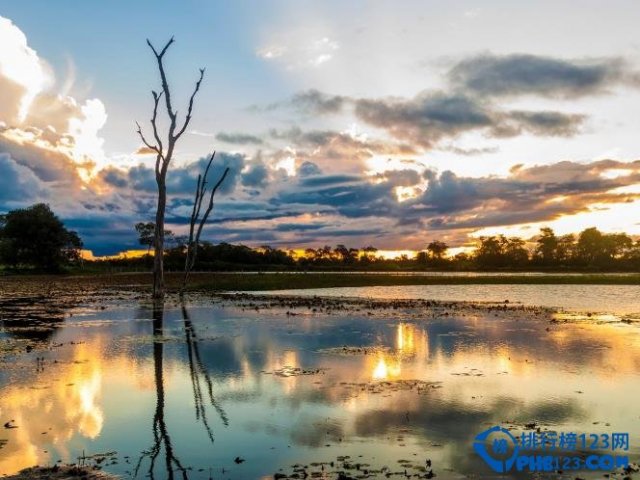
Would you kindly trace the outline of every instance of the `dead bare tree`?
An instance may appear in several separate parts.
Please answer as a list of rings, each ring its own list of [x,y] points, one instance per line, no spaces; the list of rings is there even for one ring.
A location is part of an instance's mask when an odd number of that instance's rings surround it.
[[[203,173],[198,176],[196,189],[194,196],[194,203],[190,220],[189,241],[188,239],[183,281],[180,292],[181,297],[183,295],[191,272],[195,264],[196,257],[201,234],[203,229],[214,206],[214,197],[217,191],[224,181],[229,171],[229,167],[226,167],[221,176],[210,192],[208,204],[201,218],[202,204],[206,191],[207,178],[210,168],[215,156],[215,152],[213,152]]]
[[[162,88],[160,92],[152,91],[154,106],[151,120],[154,142],[149,141],[143,133],[140,126],[136,121],[137,131],[145,146],[150,149],[156,154],[155,169],[155,176],[158,189],[158,197],[155,223],[154,240],[153,296],[157,300],[164,298],[164,232],[166,204],[166,179],[168,168],[172,159],[176,143],[186,130],[191,120],[194,102],[204,76],[205,70],[201,68],[199,76],[187,107],[187,113],[181,126],[178,125],[178,112],[173,107],[164,64],[164,57],[167,51],[174,41],[173,36],[159,52],[148,39],[147,42],[156,59],[160,76]],[[169,123],[168,130],[166,134],[166,142],[163,142],[158,126],[158,108],[163,96]]]

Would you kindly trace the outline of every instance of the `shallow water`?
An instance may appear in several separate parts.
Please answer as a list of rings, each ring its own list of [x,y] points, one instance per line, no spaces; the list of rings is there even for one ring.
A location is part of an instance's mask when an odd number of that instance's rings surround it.
[[[78,456],[116,451],[103,462],[107,470],[131,478],[166,478],[183,466],[191,478],[272,478],[275,472],[293,473],[292,465],[334,461],[335,466],[314,467],[321,473],[337,469],[337,457],[348,455],[352,464],[361,463],[360,469],[389,467],[393,472],[419,472],[429,458],[439,478],[485,477],[495,475],[471,449],[474,436],[492,425],[512,426],[516,435],[532,422],[543,429],[582,433],[630,432],[630,461],[640,459],[640,415],[636,406],[640,388],[640,330],[634,325],[581,323],[553,324],[519,315],[495,316],[489,313],[412,316],[393,311],[372,318],[365,311],[336,315],[302,310],[294,317],[281,310],[246,311],[200,299],[183,310],[177,305],[154,311],[133,301],[112,302],[104,309],[72,308],[53,332],[39,338],[50,347],[7,356],[0,364],[0,424],[13,419],[18,428],[0,431],[0,474],[10,474],[28,466],[76,460]],[[12,328],[12,322],[4,321],[0,340],[24,341],[38,332]],[[566,478],[575,478],[577,472],[565,472]],[[370,347],[359,352],[345,347]]]
[[[287,290],[263,292],[255,292],[261,294],[279,294],[292,295],[371,298],[428,299],[451,301],[490,302],[502,302],[506,300],[533,306],[555,307],[567,310],[622,314],[640,314],[640,285],[585,285],[573,284],[567,285],[499,284],[471,285],[414,285],[325,288],[298,290]]]

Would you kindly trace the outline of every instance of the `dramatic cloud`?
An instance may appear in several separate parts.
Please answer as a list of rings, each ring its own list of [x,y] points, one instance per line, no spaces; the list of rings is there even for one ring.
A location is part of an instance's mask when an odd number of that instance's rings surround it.
[[[86,183],[94,172],[97,163],[105,164],[105,156],[102,148],[103,140],[97,135],[107,119],[104,105],[97,99],[90,99],[81,104],[74,98],[51,91],[54,79],[50,70],[33,49],[28,46],[25,35],[8,20],[0,17],[0,42],[2,46],[0,54],[0,148],[10,153],[17,163],[31,165],[36,173],[65,169],[72,170],[71,176],[80,176]]]
[[[12,204],[26,204],[35,199],[42,199],[46,194],[46,189],[41,181],[30,169],[18,164],[6,153],[0,153],[0,202],[5,205]]]
[[[290,101],[291,105],[305,113],[317,113],[322,114],[337,113],[342,109],[348,99],[341,96],[331,96],[314,89],[296,94]]]
[[[151,165],[140,164],[125,170],[112,167],[108,167],[102,170],[98,175],[101,180],[113,187],[130,189],[137,192],[156,192],[157,188],[154,171]],[[177,195],[194,194],[198,175],[204,171],[209,160],[209,157],[202,157],[198,161],[190,163],[184,166],[171,168],[167,178],[167,190],[169,194]],[[229,167],[229,173],[220,189],[221,193],[228,193],[234,190],[243,170],[246,159],[243,155],[220,152],[216,154],[215,158],[209,173],[208,184],[214,184],[225,168]]]
[[[585,119],[585,115],[567,114],[551,111],[501,111],[492,105],[462,94],[449,94],[442,92],[420,94],[411,100],[397,99],[386,99],[378,100],[364,99],[355,101],[355,113],[358,118],[369,124],[387,130],[392,136],[427,149],[435,148],[440,140],[447,138],[454,138],[465,132],[480,131],[491,137],[504,137],[515,136],[525,132],[540,136],[570,136],[576,134]]]
[[[608,92],[618,86],[638,86],[638,74],[621,59],[566,60],[528,55],[483,55],[465,59],[452,67],[440,89],[419,91],[415,82],[403,97],[377,96],[372,89],[342,88],[350,95],[337,95],[307,88],[285,100],[256,109],[267,120],[257,129],[253,118],[248,131],[237,130],[237,124],[215,134],[215,139],[230,149],[240,145],[242,153],[217,152],[207,185],[214,185],[226,165],[231,170],[216,199],[215,213],[205,231],[207,240],[292,247],[342,243],[358,246],[372,244],[384,248],[421,248],[429,237],[443,238],[455,245],[478,229],[547,221],[612,205],[638,201],[640,162],[601,161],[580,163],[568,161],[539,166],[518,164],[503,176],[480,175],[475,169],[482,161],[474,156],[496,152],[503,144],[502,139],[525,135],[541,137],[571,137],[579,134],[589,118],[583,111],[555,108],[550,99],[571,99]],[[105,107],[99,99],[79,99],[56,91],[52,71],[29,45],[23,33],[8,20],[0,20],[0,212],[45,200],[98,254],[136,247],[135,222],[153,220],[157,197],[152,152],[145,148],[110,159],[105,155],[100,132],[107,119]],[[197,178],[208,162],[206,155],[186,163],[184,156],[206,146],[198,134],[213,138],[214,133],[189,132],[193,134],[181,147],[168,175],[167,226],[177,233],[185,233]],[[266,61],[281,62],[289,68],[306,68],[294,75],[313,77],[313,84],[323,85],[324,72],[313,68],[327,64],[340,49],[336,41],[320,35],[318,39],[295,43],[277,40],[257,53]],[[546,98],[519,99],[522,94]],[[521,160],[504,157],[508,164]],[[482,139],[492,139],[489,147]]]
[[[271,111],[281,109],[286,109],[293,110],[306,115],[315,115],[334,114],[338,113],[352,101],[349,97],[327,94],[316,89],[312,89],[296,93],[289,99],[272,103],[265,106],[253,105],[249,109],[258,112]]]
[[[28,46],[26,37],[21,30],[14,25],[10,20],[0,16],[0,43],[2,47],[0,51],[0,111],[5,122],[12,123],[23,120],[34,98],[51,82],[50,69],[39,58],[35,51]]]
[[[248,187],[258,187],[265,188],[269,175],[269,171],[266,165],[262,161],[258,160],[250,163],[247,167],[246,171],[242,172],[241,184]]]
[[[482,55],[464,60],[453,67],[449,73],[449,78],[454,85],[466,92],[492,96],[532,94],[553,97],[572,98],[604,92],[611,87],[621,84],[640,85],[640,75],[620,59],[586,60],[567,60],[531,55],[515,54],[506,56]]]
[[[273,139],[284,141],[295,149],[280,152],[284,156],[293,155],[297,163],[311,162],[323,168],[353,171],[362,171],[365,162],[375,156],[382,155],[404,156],[415,155],[418,151],[406,142],[399,143],[394,141],[374,139],[364,135],[359,135],[349,132],[338,132],[331,130],[318,130],[304,131],[295,127],[288,130],[281,131],[273,129],[269,132]]]
[[[581,114],[568,114],[552,111],[513,111],[501,116],[501,121],[496,122],[492,129],[493,136],[500,137],[500,136],[509,137],[518,135],[524,132],[527,132],[537,136],[547,136],[551,137],[556,136],[570,137],[579,133],[580,127],[586,119],[586,116]]]
[[[503,109],[494,103],[463,92],[425,91],[412,98],[350,98],[342,96],[332,96],[313,90],[298,94],[288,101],[270,105],[266,108],[278,108],[284,105],[293,105],[297,110],[310,115],[324,115],[338,113],[351,108],[356,119],[368,125],[382,129],[398,140],[404,142],[404,151],[416,153],[417,147],[427,150],[439,148],[456,152],[456,147],[442,145],[443,140],[454,140],[463,133],[477,131],[489,137],[501,138],[517,136],[525,133],[544,137],[563,136],[568,137],[578,134],[582,125],[587,119],[587,115],[547,110],[539,111],[528,111]],[[295,127],[285,132],[271,130],[271,137],[278,139],[287,138],[300,144],[326,143],[331,132],[304,132]],[[460,148],[460,154],[470,154]]]
[[[459,177],[451,172],[443,172],[439,177],[432,171],[424,172],[429,184],[423,195],[414,200],[415,204],[426,209],[421,211],[430,217],[429,225],[436,229],[471,228],[552,220],[561,215],[567,215],[588,210],[593,203],[618,203],[632,201],[638,198],[637,194],[616,193],[616,188],[640,183],[640,161],[626,163],[608,160],[584,164],[567,161],[545,166],[524,167],[520,166],[513,168],[508,178],[471,178]],[[612,170],[622,173],[612,178],[605,173]]]

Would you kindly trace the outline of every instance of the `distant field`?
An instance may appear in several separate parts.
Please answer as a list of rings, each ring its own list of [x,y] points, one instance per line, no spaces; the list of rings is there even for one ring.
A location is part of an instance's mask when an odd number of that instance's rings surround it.
[[[356,273],[350,274],[328,273],[267,273],[253,274],[231,273],[220,274],[214,273],[193,273],[188,289],[193,290],[226,291],[250,291],[338,287],[420,285],[506,284],[572,284],[617,285],[640,285],[640,274],[586,274],[582,275],[560,274],[538,275],[514,274],[485,274],[481,276],[457,276],[442,274],[437,276],[380,274],[375,275]],[[124,273],[118,274],[40,276],[32,275],[0,276],[0,294],[4,291],[17,290],[22,286],[32,289],[39,287],[67,288],[80,287],[126,287],[144,290],[151,287],[151,275],[147,273]],[[178,289],[182,276],[176,273],[167,273],[166,279],[169,290]]]

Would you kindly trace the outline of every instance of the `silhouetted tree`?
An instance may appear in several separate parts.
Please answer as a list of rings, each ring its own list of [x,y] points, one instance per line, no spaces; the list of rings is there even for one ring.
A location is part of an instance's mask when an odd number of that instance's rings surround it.
[[[443,262],[445,254],[449,247],[446,243],[441,241],[436,240],[429,243],[427,247],[427,251],[429,255],[429,258],[433,264],[440,264]]]
[[[66,229],[61,221],[46,204],[37,204],[27,208],[14,210],[7,213],[1,222],[0,235],[0,261],[13,267],[27,266],[51,272],[59,271],[64,266],[79,260],[83,243],[77,233]]]
[[[361,253],[360,260],[361,262],[367,264],[371,263],[375,261],[376,257],[375,255],[378,250],[377,248],[370,245],[361,249],[362,255]]]
[[[559,237],[558,240],[556,250],[556,259],[559,264],[564,265],[568,265],[572,263],[575,257],[575,251],[576,247],[575,242],[575,236],[572,234],[568,234]]]
[[[164,297],[164,231],[166,204],[166,179],[168,168],[173,157],[175,146],[177,142],[186,130],[191,120],[195,96],[198,92],[206,70],[200,68],[200,74],[190,98],[185,118],[182,125],[178,125],[177,110],[174,110],[164,64],[164,57],[167,51],[174,41],[173,36],[159,52],[148,39],[147,42],[156,59],[161,81],[161,89],[159,93],[152,91],[154,105],[151,121],[154,142],[148,141],[138,123],[137,132],[144,144],[156,154],[155,169],[155,175],[158,191],[158,198],[155,222],[154,247],[153,298],[160,299]],[[168,130],[164,143],[159,131],[157,119],[159,105],[163,97],[169,124]]]
[[[147,246],[147,255],[154,243],[155,233],[155,222],[140,222],[135,224],[135,229],[138,234],[138,240],[139,244],[143,246]],[[174,239],[174,235],[172,231],[165,229],[164,232],[164,237],[167,242]]]
[[[526,266],[529,260],[529,253],[525,246],[526,244],[524,240],[518,237],[510,237],[505,240],[501,237],[503,244],[505,260],[504,261],[504,265],[510,266],[521,267]]]
[[[190,220],[190,225],[185,262],[183,280],[179,295],[183,295],[188,281],[189,276],[194,267],[197,255],[200,238],[203,229],[214,206],[214,198],[217,191],[224,181],[229,172],[229,167],[225,168],[221,176],[214,186],[211,190],[208,202],[201,218],[202,204],[206,191],[207,179],[210,168],[215,156],[215,152],[213,152],[203,173],[198,175],[197,183],[194,198],[194,203]]]
[[[545,227],[540,230],[540,234],[536,241],[536,246],[534,254],[534,259],[538,264],[546,266],[556,265],[558,258],[558,246],[559,244],[558,239],[552,229],[548,227]]]

